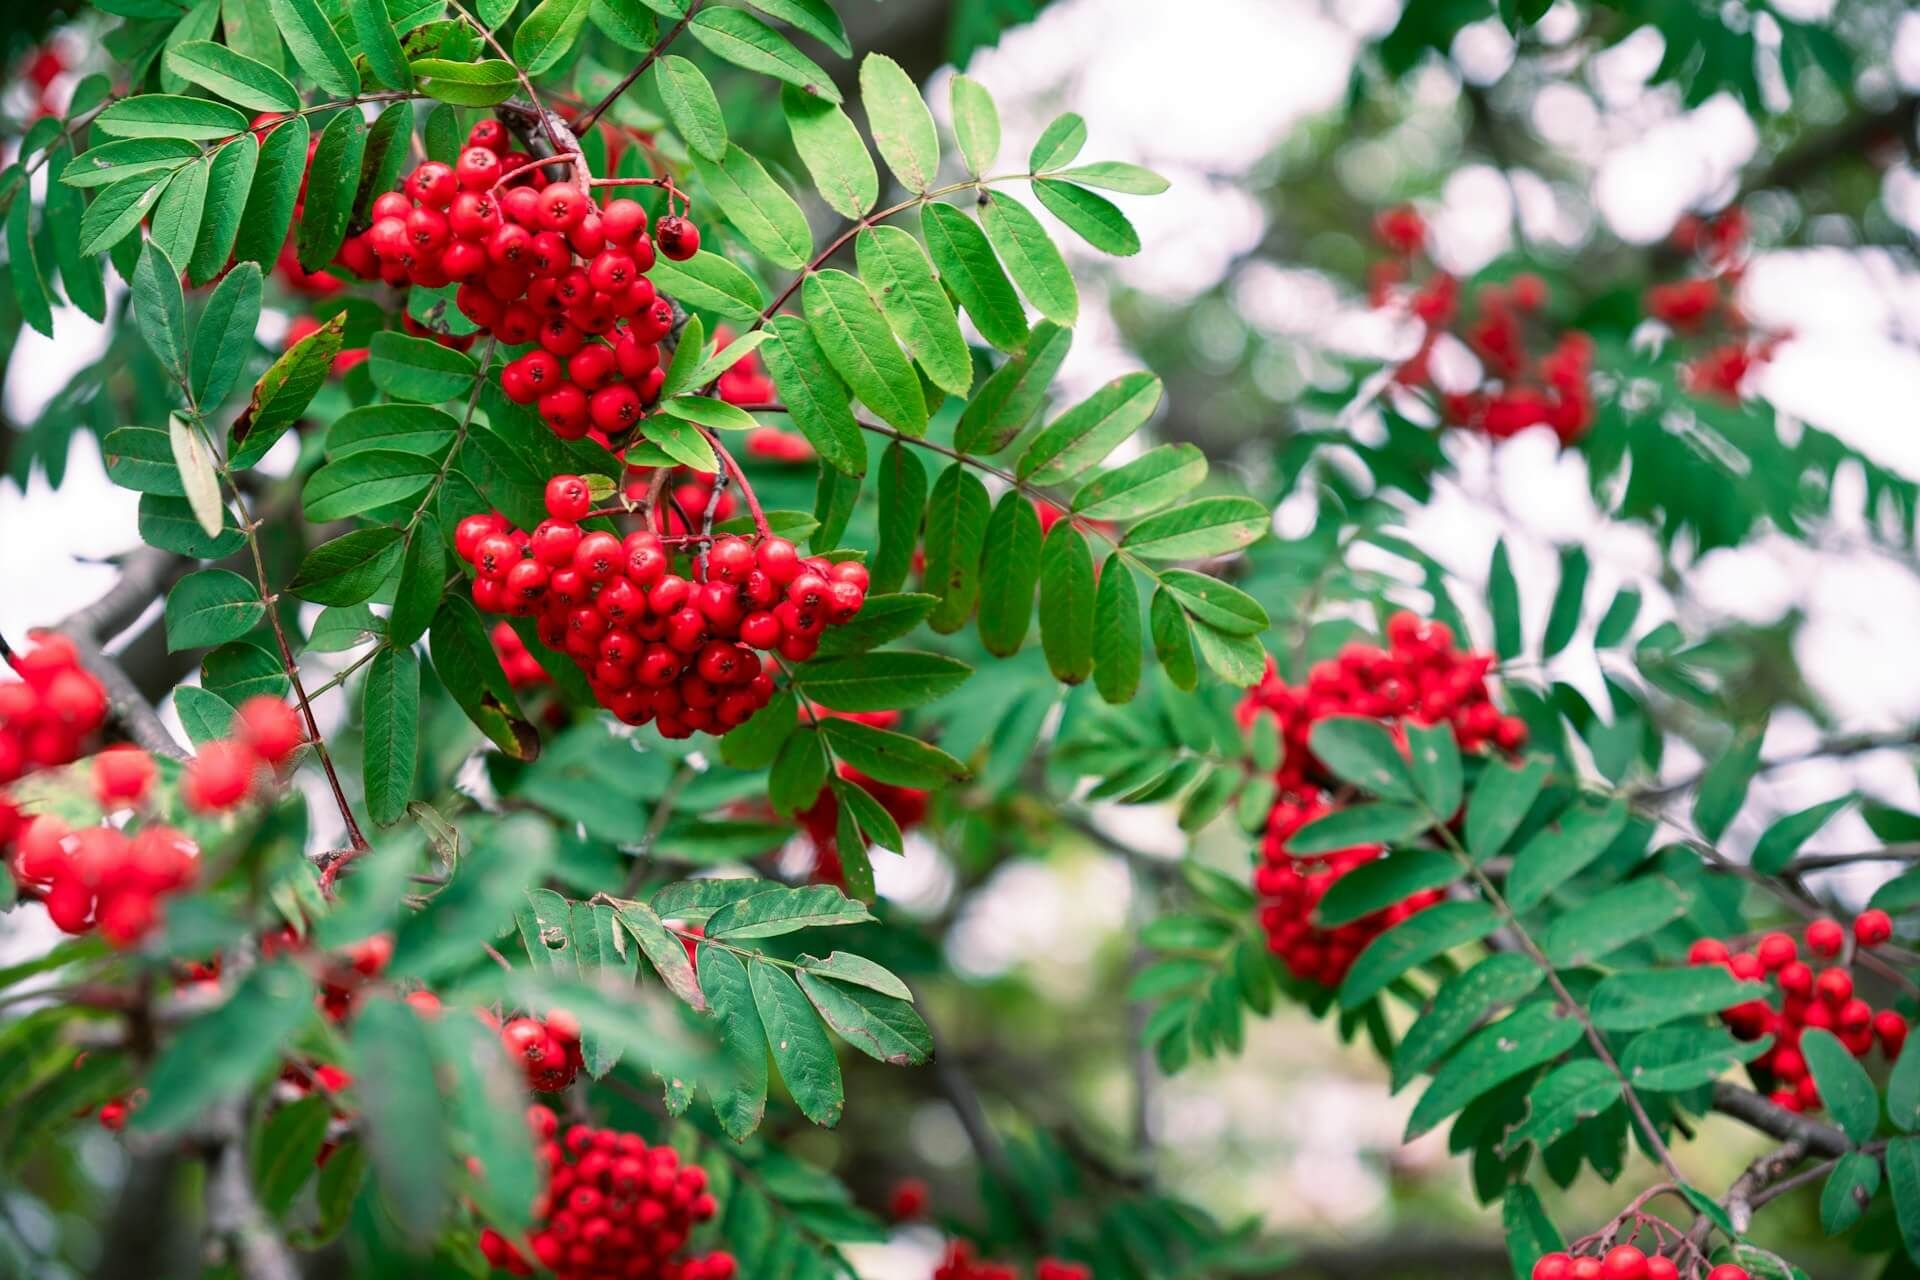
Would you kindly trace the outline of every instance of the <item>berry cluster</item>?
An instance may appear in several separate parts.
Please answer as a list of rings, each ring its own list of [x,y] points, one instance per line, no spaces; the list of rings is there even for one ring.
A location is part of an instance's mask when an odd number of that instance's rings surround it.
[[[755,542],[727,535],[715,539],[687,576],[674,571],[674,542],[646,529],[621,537],[581,528],[592,504],[585,479],[558,475],[546,487],[547,518],[530,533],[513,530],[499,514],[468,517],[456,528],[456,549],[475,569],[473,600],[484,611],[535,617],[543,644],[571,656],[586,674],[599,701],[630,725],[653,721],[670,738],[725,730],[743,722],[772,698],[773,683],[758,653],[775,652],[790,662],[811,658],[826,627],[850,620],[864,604],[868,574],[863,564],[803,558],[790,541],[769,535]]]
[[[1734,297],[1746,266],[1748,227],[1744,213],[1735,206],[1708,220],[1692,216],[1683,219],[1672,234],[1675,247],[1697,256],[1699,273],[1679,281],[1651,285],[1645,296],[1645,311],[1686,340],[1708,344],[1685,366],[1684,383],[1694,393],[1737,403],[1751,369],[1770,360],[1785,334],[1756,334]]]
[[[1695,965],[1720,964],[1745,981],[1773,980],[1781,996],[1777,1007],[1766,999],[1751,1000],[1722,1011],[1721,1017],[1737,1037],[1748,1041],[1771,1035],[1773,1044],[1750,1068],[1769,1088],[1772,1102],[1799,1113],[1821,1107],[1819,1092],[1799,1045],[1803,1031],[1811,1026],[1831,1031],[1855,1057],[1865,1057],[1877,1043],[1890,1062],[1899,1056],[1910,1032],[1906,1019],[1894,1009],[1876,1010],[1855,992],[1851,970],[1841,963],[1818,971],[1800,958],[1800,944],[1788,933],[1774,932],[1762,936],[1752,950],[1734,952],[1718,939],[1702,938],[1692,945],[1688,959]],[[1848,931],[1830,917],[1809,922],[1804,932],[1804,944],[1813,957],[1838,960],[1847,947]],[[1871,949],[1890,939],[1893,927],[1888,913],[1872,908],[1852,920],[1852,942],[1857,949]]]
[[[1315,664],[1303,689],[1288,685],[1272,666],[1241,703],[1239,713],[1243,725],[1262,713],[1275,717],[1283,749],[1254,885],[1261,897],[1260,916],[1270,948],[1299,980],[1337,986],[1361,950],[1376,936],[1439,898],[1433,890],[1415,895],[1371,915],[1331,930],[1313,922],[1319,901],[1339,878],[1382,855],[1381,846],[1360,846],[1313,857],[1295,857],[1287,851],[1288,840],[1301,827],[1335,807],[1332,778],[1310,750],[1312,727],[1327,717],[1353,716],[1449,725],[1464,751],[1516,751],[1526,739],[1524,722],[1502,714],[1490,699],[1486,682],[1493,658],[1457,649],[1450,628],[1401,611],[1388,621],[1388,648],[1351,644],[1336,659]]]
[[[1649,1256],[1636,1246],[1624,1244],[1609,1249],[1604,1255],[1577,1257],[1565,1252],[1550,1253],[1538,1260],[1531,1271],[1532,1280],[1679,1280],[1680,1268],[1671,1258],[1657,1254]],[[1751,1280],[1748,1271],[1735,1264],[1719,1264],[1707,1272],[1705,1280]]]
[[[535,1206],[536,1225],[521,1248],[491,1227],[482,1231],[479,1245],[489,1264],[521,1277],[534,1272],[526,1254],[561,1280],[620,1278],[627,1280],[734,1280],[738,1267],[730,1253],[680,1257],[694,1227],[713,1218],[718,1206],[707,1188],[706,1172],[696,1166],[681,1166],[677,1153],[665,1146],[650,1146],[638,1135],[574,1124],[563,1130],[552,1110],[536,1105],[529,1110],[546,1175],[546,1187]]]
[[[964,1241],[953,1241],[933,1274],[932,1280],[1019,1280],[1019,1271],[1013,1265],[979,1260],[971,1245]],[[1035,1265],[1034,1280],[1092,1280],[1091,1267],[1048,1257],[1042,1259]]]
[[[108,697],[100,683],[80,666],[77,651],[66,637],[53,633],[36,633],[33,645],[7,657],[20,680],[0,683],[0,787],[14,781],[32,769],[58,766],[77,759],[86,740],[104,723],[108,710]],[[0,800],[0,843],[6,839],[7,811]]]
[[[342,249],[342,262],[361,275],[376,276],[392,285],[437,288],[456,283],[455,305],[469,321],[510,345],[537,344],[502,369],[501,387],[516,403],[534,405],[553,432],[566,439],[626,432],[658,397],[665,377],[657,346],[674,328],[674,308],[646,278],[657,253],[683,260],[698,250],[699,232],[684,216],[663,215],[649,236],[647,211],[637,202],[617,198],[601,209],[580,184],[548,180],[543,168],[509,150],[508,136],[496,120],[476,123],[455,165],[425,161],[405,179],[400,189],[374,199],[371,226]]]
[[[1401,206],[1377,217],[1374,232],[1390,256],[1372,266],[1369,297],[1374,307],[1401,306],[1424,324],[1421,345],[1396,373],[1397,380],[1408,387],[1432,385],[1431,360],[1440,338],[1449,335],[1466,344],[1481,361],[1481,382],[1472,388],[1440,388],[1440,404],[1450,423],[1505,439],[1536,425],[1547,425],[1565,445],[1579,440],[1593,423],[1594,405],[1590,385],[1593,345],[1586,333],[1568,330],[1549,342],[1541,314],[1549,299],[1546,285],[1536,274],[1520,274],[1505,284],[1487,284],[1477,289],[1471,322],[1462,313],[1459,282],[1423,259],[1427,227],[1417,211]],[[1414,285],[1414,274],[1424,265],[1430,269],[1424,282]]]
[[[193,882],[198,866],[198,845],[177,830],[157,823],[144,824],[135,835],[109,824],[75,829],[51,814],[34,817],[21,832],[12,867],[19,882],[42,901],[52,922],[65,933],[80,934],[96,928],[113,946],[134,946],[158,924],[161,899]]]

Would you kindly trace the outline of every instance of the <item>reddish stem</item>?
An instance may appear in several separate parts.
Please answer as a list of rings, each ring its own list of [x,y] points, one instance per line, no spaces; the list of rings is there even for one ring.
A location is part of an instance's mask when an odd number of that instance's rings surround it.
[[[700,432],[714,450],[720,461],[736,484],[753,520],[757,537],[764,539],[771,536],[771,530],[764,512],[744,470],[711,429],[700,426]]]

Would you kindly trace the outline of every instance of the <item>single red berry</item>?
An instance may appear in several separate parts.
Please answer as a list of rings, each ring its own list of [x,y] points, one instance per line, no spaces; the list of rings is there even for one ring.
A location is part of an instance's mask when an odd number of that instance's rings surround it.
[[[692,258],[699,248],[700,238],[697,227],[688,219],[675,215],[668,215],[660,218],[655,226],[654,241],[660,253],[673,260],[682,261]]]
[[[109,810],[127,806],[138,806],[145,798],[156,775],[156,766],[148,753],[134,745],[119,745],[105,750],[94,757],[92,771],[94,793],[102,808]]]
[[[1838,922],[1830,918],[1822,917],[1809,923],[1805,932],[1806,943],[1819,956],[1830,957],[1838,955],[1844,945],[1845,933]]]
[[[1602,1261],[1602,1280],[1646,1280],[1647,1273],[1646,1256],[1641,1250],[1631,1245],[1619,1245],[1608,1251]]]
[[[1874,948],[1888,941],[1892,935],[1892,920],[1886,911],[1875,908],[1866,910],[1853,920],[1853,933],[1857,945],[1862,948]]]
[[[263,760],[277,766],[290,757],[305,740],[302,723],[296,712],[279,698],[268,695],[258,695],[243,703],[235,716],[236,735]]]
[[[546,485],[544,497],[547,511],[555,520],[577,522],[585,517],[591,508],[591,494],[587,482],[578,475],[555,475]]]

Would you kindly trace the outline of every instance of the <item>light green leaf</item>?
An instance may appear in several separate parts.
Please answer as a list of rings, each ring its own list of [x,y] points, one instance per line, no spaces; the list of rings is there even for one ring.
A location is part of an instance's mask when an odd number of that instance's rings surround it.
[[[1159,378],[1138,370],[1118,377],[1058,416],[1035,436],[1019,460],[1018,475],[1037,484],[1050,485],[1066,482],[1103,459],[1144,424],[1158,406],[1163,390]]]
[[[1200,559],[1228,554],[1250,545],[1266,533],[1270,520],[1266,507],[1250,498],[1224,496],[1203,498],[1149,517],[1134,526],[1122,540],[1122,547],[1145,558],[1164,560]]]
[[[866,287],[890,325],[934,383],[954,395],[966,395],[972,384],[972,360],[952,305],[934,277],[933,265],[914,237],[896,227],[880,226],[862,229],[855,239],[858,268]]]
[[[360,92],[361,84],[353,59],[315,0],[270,0],[274,23],[302,70],[323,89],[337,97],[350,97]]]
[[[813,250],[810,228],[801,209],[750,153],[731,143],[718,163],[696,158],[694,169],[729,221],[755,249],[779,266],[797,269],[807,262]],[[737,11],[710,9],[705,14]]]
[[[816,188],[829,206],[848,218],[863,218],[879,198],[878,174],[864,142],[847,114],[836,104],[788,84],[782,91],[783,111],[797,151]]]
[[[588,0],[541,0],[516,29],[513,44],[514,59],[531,76],[539,76],[552,69],[570,52],[583,30],[588,10]]]
[[[862,99],[875,145],[889,168],[907,189],[920,194],[931,190],[936,181],[939,162],[938,136],[933,118],[913,81],[895,60],[877,52],[868,54],[861,64],[859,77]]]
[[[223,139],[245,131],[248,126],[247,117],[232,107],[204,98],[156,94],[148,94],[120,99],[104,109],[94,120],[94,127],[108,136],[128,138],[171,138],[205,141]]]
[[[801,290],[807,321],[827,358],[858,398],[886,422],[911,435],[924,434],[928,412],[918,378],[900,350],[887,323],[859,280],[840,270],[823,270],[808,276]]]
[[[1121,162],[1098,162],[1057,171],[1056,176],[1083,186],[1100,188],[1128,194],[1147,195],[1160,194],[1168,189],[1169,183],[1160,175],[1137,165]]]
[[[970,173],[977,177],[988,173],[998,153],[1001,137],[1000,119],[990,94],[978,82],[963,75],[956,75],[951,82],[951,107],[955,135]]]
[[[1043,206],[1094,247],[1110,255],[1127,256],[1138,253],[1141,246],[1138,234],[1122,212],[1108,200],[1082,187],[1050,179],[1036,179],[1032,185],[1033,193]]]
[[[922,225],[929,252],[945,284],[973,320],[981,335],[993,346],[1012,355],[1020,352],[1027,344],[1029,333],[1024,311],[986,235],[963,211],[937,202],[924,207]]]
[[[1070,349],[1072,332],[1044,320],[1033,329],[1024,351],[995,369],[963,411],[955,428],[954,443],[959,452],[972,454],[992,454],[1002,449],[1025,429],[1044,403],[1050,386]]]
[[[293,112],[301,106],[299,96],[293,85],[275,69],[211,40],[193,40],[172,46],[165,51],[163,63],[167,70],[187,81],[197,84],[242,107],[258,111]]]
[[[669,118],[691,151],[705,159],[717,163],[724,159],[729,144],[725,120],[711,85],[697,66],[685,58],[670,54],[662,57],[655,67],[655,83]]]
[[[1042,132],[1030,154],[1030,170],[1034,173],[1044,173],[1070,164],[1085,144],[1087,133],[1085,122],[1078,114],[1069,112],[1056,117]]]
[[[435,99],[455,106],[486,107],[497,105],[512,97],[519,86],[513,64],[502,59],[488,59],[475,63],[436,58],[422,58],[410,62],[410,70],[419,89]]]
[[[696,14],[688,25],[689,34],[716,55],[743,68],[778,79],[836,104],[843,98],[829,76],[815,63],[797,50],[786,38],[757,19],[738,9],[710,5]]]
[[[844,386],[804,320],[794,315],[778,315],[769,322],[761,353],[769,374],[795,424],[824,461],[843,474],[858,476],[866,471],[867,453]]]
[[[1071,326],[1078,317],[1079,299],[1070,269],[1039,220],[1024,206],[1005,193],[996,191],[980,206],[980,215],[988,237],[1020,289],[1037,310],[1058,324]]]

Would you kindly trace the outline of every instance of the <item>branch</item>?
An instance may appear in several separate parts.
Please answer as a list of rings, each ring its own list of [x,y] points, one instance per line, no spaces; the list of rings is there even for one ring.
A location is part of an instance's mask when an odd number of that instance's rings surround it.
[[[121,633],[194,564],[191,559],[149,547],[141,547],[120,561],[121,574],[112,587],[98,599],[64,619],[52,628],[72,641],[85,668],[101,683],[107,695],[111,717],[137,745],[152,753],[185,760],[188,754],[171,735],[148,699],[119,663],[104,652],[103,641]]]
[[[573,127],[576,133],[583,134],[591,130],[605,112],[636,83],[638,79],[664,52],[671,43],[683,32],[699,9],[701,0],[692,0],[683,16],[660,37],[644,57],[596,104],[575,120]]]
[[[1806,1151],[1832,1156],[1843,1155],[1855,1149],[1843,1131],[1779,1106],[1756,1092],[1723,1080],[1715,1083],[1712,1098],[1712,1108],[1780,1141],[1794,1141],[1803,1145]]]

